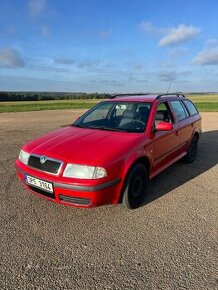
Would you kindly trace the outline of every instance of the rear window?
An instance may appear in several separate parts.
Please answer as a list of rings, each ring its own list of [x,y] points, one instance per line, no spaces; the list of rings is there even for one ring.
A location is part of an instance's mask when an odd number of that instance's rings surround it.
[[[198,114],[198,111],[195,106],[192,102],[188,100],[184,100],[184,102],[189,111],[191,116],[196,115],[194,114]]]

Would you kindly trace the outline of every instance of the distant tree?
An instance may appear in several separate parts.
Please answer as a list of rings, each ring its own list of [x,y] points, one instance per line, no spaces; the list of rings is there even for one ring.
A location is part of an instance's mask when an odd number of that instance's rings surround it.
[[[11,101],[30,101],[51,100],[61,100],[82,99],[103,99],[108,98],[112,95],[105,93],[96,93],[98,92],[92,93],[59,93],[53,92],[55,93],[49,92],[14,92],[0,91],[0,102]]]

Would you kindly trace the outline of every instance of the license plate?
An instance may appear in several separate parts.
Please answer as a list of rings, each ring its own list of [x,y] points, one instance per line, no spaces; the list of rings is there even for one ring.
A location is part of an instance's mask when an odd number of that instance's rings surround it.
[[[45,191],[50,192],[48,193],[53,193],[53,187],[52,183],[36,178],[28,175],[26,175],[26,183],[30,185],[44,190]]]

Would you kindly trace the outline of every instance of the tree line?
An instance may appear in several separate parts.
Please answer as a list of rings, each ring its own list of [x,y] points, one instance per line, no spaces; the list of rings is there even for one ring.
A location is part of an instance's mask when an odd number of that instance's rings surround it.
[[[112,95],[105,93],[74,93],[54,92],[7,92],[3,91],[1,92],[0,93],[0,102],[11,101],[31,101],[52,100],[62,100],[81,99],[101,99],[108,98]]]

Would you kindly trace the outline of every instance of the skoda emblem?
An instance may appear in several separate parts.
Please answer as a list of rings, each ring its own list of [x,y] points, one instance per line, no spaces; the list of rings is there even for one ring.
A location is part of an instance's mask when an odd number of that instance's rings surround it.
[[[40,159],[40,163],[43,164],[46,162],[47,158],[45,156],[41,156]]]

